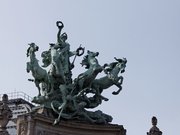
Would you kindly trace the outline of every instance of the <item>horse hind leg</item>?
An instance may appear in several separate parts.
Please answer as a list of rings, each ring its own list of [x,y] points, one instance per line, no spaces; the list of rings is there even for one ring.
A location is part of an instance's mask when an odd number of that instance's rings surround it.
[[[119,84],[122,85],[123,81],[123,76],[119,76],[118,79],[119,80],[120,80]]]
[[[40,85],[39,87],[40,82],[36,80],[35,79],[35,84],[38,89],[38,96],[41,96],[40,89]]]
[[[106,101],[110,100],[109,99],[105,97],[100,94],[101,95],[99,95],[102,100]]]

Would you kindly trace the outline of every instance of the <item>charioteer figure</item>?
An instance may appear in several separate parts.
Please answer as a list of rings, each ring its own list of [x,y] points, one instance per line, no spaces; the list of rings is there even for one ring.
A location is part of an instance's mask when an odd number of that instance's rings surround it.
[[[59,30],[57,34],[57,47],[60,48],[61,56],[62,63],[63,67],[64,74],[66,78],[66,83],[69,84],[67,83],[72,83],[71,76],[72,76],[72,72],[71,71],[74,67],[74,63],[76,56],[82,56],[84,53],[84,48],[81,47],[81,46],[75,51],[70,51],[70,44],[67,42],[66,41],[68,38],[67,34],[65,32],[61,34],[62,29],[64,26],[64,25],[61,21],[57,21],[56,24]],[[75,55],[75,57],[72,63],[70,62],[69,58]]]

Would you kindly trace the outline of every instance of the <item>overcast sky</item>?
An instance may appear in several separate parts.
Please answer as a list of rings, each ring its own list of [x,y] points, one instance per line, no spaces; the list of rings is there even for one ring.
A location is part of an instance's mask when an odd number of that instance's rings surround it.
[[[119,58],[126,57],[128,61],[125,74],[123,74],[124,78],[123,89],[119,95],[115,96],[111,95],[111,92],[118,89],[114,86],[106,91],[102,94],[111,99],[107,102],[103,102],[99,108],[105,113],[112,115],[114,119],[112,123],[122,125],[127,129],[127,135],[145,135],[151,126],[151,117],[156,116],[159,122],[158,127],[163,131],[163,135],[176,135],[180,134],[179,126],[180,120],[180,42],[180,0],[88,0],[28,0],[4,0],[0,0],[0,15],[1,19],[0,24],[0,60],[1,64],[0,69],[0,94],[17,91],[22,91],[33,97],[37,95],[38,91],[33,83],[27,81],[28,78],[32,78],[31,75],[26,73],[26,63],[28,60],[26,57],[26,50],[29,42],[34,42],[40,47],[36,57],[41,61],[40,56],[41,52],[49,49],[49,43],[56,42],[57,28],[55,24],[57,20],[62,20],[65,26],[63,32],[68,33],[68,42],[70,43],[72,51],[76,49],[80,44],[88,50],[95,51],[99,51],[100,54],[98,58],[100,64],[112,62],[114,56]],[[83,57],[78,57],[73,72],[74,77],[81,73],[82,66],[79,64]]]

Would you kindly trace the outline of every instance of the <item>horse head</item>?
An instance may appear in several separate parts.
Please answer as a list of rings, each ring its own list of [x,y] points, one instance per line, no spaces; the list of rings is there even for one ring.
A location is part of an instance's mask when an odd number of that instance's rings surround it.
[[[31,55],[30,54],[34,53],[34,52],[38,51],[39,47],[34,43],[30,43],[29,45],[28,43],[29,47],[27,50],[27,57]]]
[[[97,52],[92,52],[88,50],[87,53],[86,57],[85,55],[81,63],[82,67],[83,66],[85,65],[86,67],[84,68],[88,69],[83,73],[81,73],[78,77],[76,82],[77,82],[78,89],[82,90],[83,89],[89,87],[94,80],[98,74],[99,73],[103,70],[103,67],[99,65],[98,60],[95,58],[100,54]]]
[[[51,54],[50,50],[46,51],[45,51],[41,53],[41,56],[43,64],[42,67],[48,67],[51,63]]]
[[[119,72],[124,73],[125,72],[126,62],[127,64],[127,59],[125,58],[121,59],[117,59],[115,56],[114,58],[117,62],[117,66],[122,70]]]
[[[94,52],[87,50],[87,53],[89,57],[97,57],[99,54],[99,52]]]
[[[87,53],[86,57],[85,55],[81,63],[82,67],[83,66],[85,65],[86,67],[84,68],[88,69],[90,66],[95,65],[99,65],[98,62],[96,58],[99,54],[99,52],[93,52],[88,50]]]

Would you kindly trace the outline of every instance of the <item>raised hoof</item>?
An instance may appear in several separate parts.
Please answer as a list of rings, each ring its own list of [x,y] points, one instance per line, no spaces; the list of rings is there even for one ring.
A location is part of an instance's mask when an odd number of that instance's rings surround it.
[[[121,90],[116,91],[112,92],[113,95],[118,95],[119,94]]]

